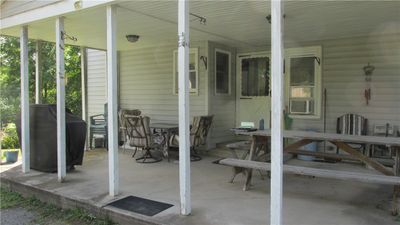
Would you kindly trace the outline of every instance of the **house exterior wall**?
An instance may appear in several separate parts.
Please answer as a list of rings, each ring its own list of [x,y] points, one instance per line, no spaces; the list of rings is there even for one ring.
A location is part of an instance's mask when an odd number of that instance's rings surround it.
[[[176,123],[178,122],[178,95],[174,93],[173,86],[173,51],[177,49],[175,44],[169,45],[162,45],[131,50],[120,52],[120,107],[128,109],[138,109],[142,111],[142,114],[149,116],[152,121],[166,121]],[[190,117],[198,116],[207,114],[206,99],[206,86],[207,72],[204,65],[199,58],[198,63],[199,89],[198,94],[190,94]],[[206,55],[206,42],[200,42],[198,43],[191,43],[191,48],[198,48],[198,57]]]
[[[106,52],[98,50],[91,49],[87,49],[87,102],[88,106],[87,108],[89,117],[93,115],[100,114],[104,114],[104,105],[107,100],[107,94],[106,85],[107,87],[106,78]]]
[[[336,133],[336,121],[339,116],[348,113],[355,113],[365,116],[368,120],[368,134],[373,134],[373,126],[376,124],[384,124],[389,123],[400,128],[400,38],[399,34],[374,36],[346,38],[330,40],[325,40],[293,44],[287,43],[284,48],[314,46],[318,45],[322,46],[322,94],[325,87],[327,91],[326,114],[326,132]],[[307,130],[309,129],[323,132],[324,128],[323,121],[324,103],[322,100],[321,118],[317,119],[299,119],[297,118],[293,120],[292,129],[297,130]],[[376,67],[370,84],[371,90],[371,99],[367,106],[364,96],[364,91],[367,86],[363,69],[368,63]],[[258,49],[241,49],[239,53],[246,52],[269,51],[269,47]]]
[[[322,90],[327,89],[327,110],[326,118],[327,132],[336,132],[336,118],[345,113],[358,113],[369,119],[369,133],[372,134],[373,124],[379,124],[390,123],[396,126],[400,126],[400,35],[386,35],[382,36],[361,37],[311,42],[292,45],[288,43],[287,47],[296,47],[322,45]],[[165,45],[120,52],[120,108],[137,108],[154,120],[178,122],[178,96],[173,93],[173,51],[177,49],[175,45]],[[214,123],[210,134],[209,147],[221,142],[228,141],[234,138],[229,130],[235,123],[236,61],[235,49],[212,42],[201,42],[190,45],[200,50],[198,56],[208,56],[208,66],[207,71],[203,62],[199,58],[199,94],[190,96],[190,116],[215,114]],[[105,63],[105,53],[92,50],[88,50],[88,106],[89,115],[103,112],[103,105],[106,100]],[[214,93],[215,78],[214,71],[214,55],[215,48],[232,51],[232,96],[219,96]],[[323,112],[320,119],[294,119],[292,129],[302,130],[309,129],[323,132]],[[376,68],[372,76],[371,87],[372,96],[368,106],[364,98],[364,90],[367,86],[362,68],[369,62]],[[260,49],[242,49],[241,52],[264,51],[269,48]]]
[[[327,91],[326,126],[327,132],[336,132],[336,118],[347,113],[356,113],[365,116],[369,121],[369,134],[372,134],[374,124],[382,124],[389,123],[400,127],[400,35],[386,35],[384,36],[360,37],[325,41],[319,42],[322,46],[323,57],[322,68],[322,91],[325,87]],[[293,123],[293,129],[316,129],[323,132],[323,114],[320,119],[314,120],[305,120],[295,119]],[[369,63],[376,67],[373,73],[371,84],[371,99],[367,106],[364,96],[364,91],[367,86],[363,69]]]

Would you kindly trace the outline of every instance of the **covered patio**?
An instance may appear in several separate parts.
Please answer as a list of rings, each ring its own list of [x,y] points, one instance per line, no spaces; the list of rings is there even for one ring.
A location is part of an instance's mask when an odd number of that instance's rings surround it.
[[[198,225],[211,224],[264,224],[269,218],[269,180],[264,173],[264,180],[256,171],[250,190],[245,192],[241,190],[246,176],[238,175],[233,184],[229,182],[232,168],[212,163],[221,157],[205,156],[202,160],[192,164],[192,214],[187,217],[179,215],[179,204],[178,163],[164,161],[154,164],[138,164],[130,157],[132,152],[128,150],[119,152],[121,193],[117,198],[121,198],[131,195],[173,204],[174,206],[152,217],[148,217],[108,206],[106,205],[114,199],[108,196],[107,183],[107,152],[103,149],[97,149],[86,153],[83,166],[68,174],[68,181],[59,184],[55,175],[33,171],[28,174],[22,174],[19,166],[1,173],[3,185],[10,185],[14,188],[23,185],[16,190],[22,190],[40,199],[62,205],[77,206],[88,208],[103,215],[109,215],[108,210],[131,217],[130,221],[119,218],[116,222],[123,224],[132,223],[138,220],[143,220],[150,224],[194,224]],[[283,201],[285,208],[283,215],[285,224],[305,224],[309,225],[330,224],[363,224],[367,225],[384,224],[396,224],[396,217],[389,216],[392,186],[373,184],[308,177],[310,176],[285,175],[284,182],[284,196]],[[358,164],[340,163],[336,164],[318,163],[313,163],[313,168],[320,168],[376,174]],[[289,165],[310,165],[306,162],[294,159],[288,162]]]
[[[364,114],[371,124],[365,128],[372,136],[374,125],[389,124],[396,128],[400,122],[399,79],[400,39],[399,2],[340,2],[320,1],[290,2],[274,1],[100,1],[96,3],[83,1],[62,1],[23,12],[20,21],[14,16],[2,18],[6,27],[1,30],[2,34],[21,37],[21,58],[23,134],[22,138],[23,160],[22,169],[16,168],[3,173],[1,177],[11,185],[17,183],[104,209],[117,210],[105,205],[114,200],[131,195],[174,204],[174,206],[150,218],[128,212],[119,212],[150,222],[174,224],[263,224],[270,220],[272,224],[393,224],[396,218],[388,216],[393,186],[283,174],[284,129],[299,130],[311,130],[322,133],[337,133],[337,119],[345,113]],[[26,49],[28,39],[57,42],[58,175],[30,171],[29,162],[29,98],[28,94]],[[108,152],[99,149],[85,152],[83,166],[67,175],[65,163],[65,140],[64,101],[65,76],[63,53],[64,44],[82,46],[82,71],[84,99],[82,118],[88,122],[91,115],[104,113],[103,106],[107,102]],[[118,148],[118,109],[137,109],[152,120],[178,124],[180,137],[179,150],[179,161],[138,164],[131,157],[131,151]],[[234,184],[230,184],[231,168],[213,163],[224,150],[216,148],[217,144],[239,140],[229,128],[238,127],[245,121],[258,128],[271,128],[271,179],[254,172],[252,186],[248,192],[241,191],[245,176],[238,176]],[[214,120],[201,161],[190,163],[190,124],[193,116],[214,115]],[[334,163],[301,161],[294,158],[286,163],[292,165],[376,174],[358,163],[338,162]],[[322,152],[339,153],[334,147],[321,144],[315,148]],[[225,54],[228,59],[221,70],[217,65],[217,53]],[[289,75],[305,71],[313,71],[297,80]],[[135,43],[128,41],[126,35],[138,35]],[[365,67],[370,70],[372,65],[376,71],[368,76]],[[217,73],[228,76],[218,80]],[[393,174],[398,175],[399,168],[394,168]],[[291,121],[291,126],[286,126],[286,120]],[[391,154],[388,159],[394,164]]]

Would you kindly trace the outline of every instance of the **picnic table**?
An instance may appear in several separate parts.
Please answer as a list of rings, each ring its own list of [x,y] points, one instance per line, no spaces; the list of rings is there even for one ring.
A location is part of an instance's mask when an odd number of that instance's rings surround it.
[[[392,214],[397,214],[397,197],[400,192],[400,138],[396,137],[360,136],[342,134],[328,133],[321,133],[309,131],[299,131],[285,130],[282,137],[297,139],[294,143],[288,145],[283,148],[283,153],[300,154],[306,154],[310,155],[323,156],[325,153],[313,152],[308,152],[298,149],[313,142],[328,141],[347,153],[347,155],[364,163],[384,175],[381,175],[343,171],[319,169],[297,166],[284,165],[283,169],[285,173],[308,175],[320,177],[368,182],[394,185],[393,197]],[[271,171],[270,163],[264,162],[258,162],[254,161],[256,155],[257,147],[256,143],[261,140],[269,139],[271,135],[271,130],[261,130],[248,132],[239,130],[235,134],[251,136],[252,140],[249,156],[247,160],[241,159],[225,159],[220,161],[221,164],[238,167],[246,168],[247,170],[245,183],[243,189],[248,191],[252,177],[252,170],[255,169],[267,171]],[[384,145],[395,150],[395,156],[393,170],[388,169],[382,163],[363,154],[359,151],[353,148],[349,143],[368,144],[373,144]],[[335,154],[326,154],[327,158]],[[336,158],[341,156],[335,155]]]

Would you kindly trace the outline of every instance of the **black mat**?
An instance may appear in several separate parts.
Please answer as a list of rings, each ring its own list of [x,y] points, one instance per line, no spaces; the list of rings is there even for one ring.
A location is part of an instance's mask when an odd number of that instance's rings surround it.
[[[153,216],[173,206],[172,204],[169,204],[142,198],[134,196],[129,196],[124,198],[123,198],[108,204],[108,205],[121,209],[141,214],[148,216]]]

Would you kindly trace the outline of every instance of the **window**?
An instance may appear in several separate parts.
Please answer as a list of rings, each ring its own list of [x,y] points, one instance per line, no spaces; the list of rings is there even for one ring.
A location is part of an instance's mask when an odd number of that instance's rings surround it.
[[[270,69],[270,62],[269,57],[258,57],[256,58],[245,58],[241,59],[241,96],[269,96],[270,90],[270,75],[269,77]]]
[[[289,71],[288,92],[288,101],[290,114],[295,117],[307,118],[319,118],[320,114],[321,100],[321,82],[320,51],[320,47],[311,47],[309,48],[289,50],[288,49],[286,61],[288,63],[286,71]]]
[[[218,94],[230,94],[230,76],[231,70],[230,66],[231,60],[231,54],[228,52],[216,49],[215,54],[215,93]]]
[[[195,94],[199,93],[198,92],[198,52],[197,48],[191,48],[189,51],[189,92]],[[178,52],[176,49],[173,53],[174,61],[173,69],[174,79],[174,94],[178,94]]]

